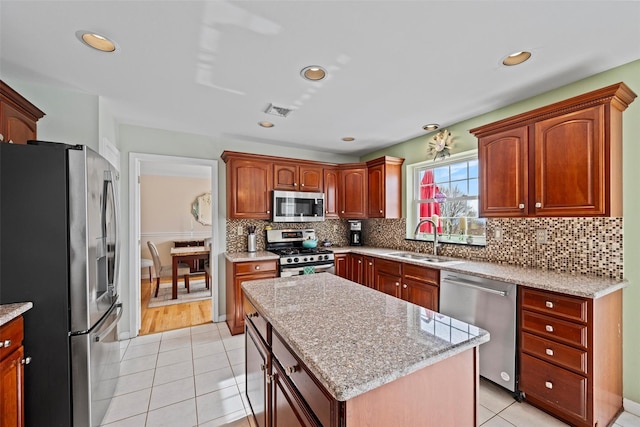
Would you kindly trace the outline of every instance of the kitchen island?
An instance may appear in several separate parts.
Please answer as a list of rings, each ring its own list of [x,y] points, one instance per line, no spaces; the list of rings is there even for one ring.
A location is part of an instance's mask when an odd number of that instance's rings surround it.
[[[246,324],[247,396],[259,425],[390,426],[408,426],[477,425],[478,387],[478,346],[490,339],[487,331],[332,275],[320,274],[244,282]]]

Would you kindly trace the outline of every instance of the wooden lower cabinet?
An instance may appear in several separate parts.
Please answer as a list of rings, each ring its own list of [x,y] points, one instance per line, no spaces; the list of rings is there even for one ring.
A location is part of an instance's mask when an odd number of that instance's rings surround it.
[[[349,260],[348,254],[334,254],[335,274],[340,277],[347,279],[349,279],[349,273],[348,264]]]
[[[245,367],[246,395],[252,410],[256,423],[257,427],[267,427],[270,414],[269,409],[267,404],[269,400],[269,385],[267,382],[267,375],[271,368],[269,352],[261,336],[253,326],[251,322],[247,320],[245,334],[245,346],[246,350],[245,363]]]
[[[226,322],[232,335],[240,334],[244,332],[244,320],[245,312],[243,304],[243,292],[241,288],[242,282],[246,281],[273,278],[278,277],[278,272],[277,268],[278,260],[251,261],[243,262],[232,262],[228,260],[226,262]]]
[[[377,258],[376,257],[374,266],[375,288],[380,291],[428,309],[437,311],[439,307],[439,270],[407,263],[404,263]]]
[[[4,344],[0,349],[0,389],[2,392],[0,395],[0,426],[5,427],[24,427],[24,364],[26,363],[24,357],[24,349],[22,345],[23,337],[23,318],[20,316],[10,322],[0,327],[0,341]]]
[[[520,335],[519,353],[520,361],[519,387],[528,402],[574,426],[606,426],[613,422],[622,409],[622,290],[596,299],[583,298],[534,289],[521,287],[519,291]]]
[[[348,269],[348,279],[352,281],[360,284],[364,284],[364,256],[359,254],[354,254],[352,253],[348,255],[349,268]]]

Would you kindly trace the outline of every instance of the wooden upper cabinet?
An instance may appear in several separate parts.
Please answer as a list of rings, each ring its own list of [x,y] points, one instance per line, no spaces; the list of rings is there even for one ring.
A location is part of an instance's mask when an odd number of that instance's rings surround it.
[[[365,163],[357,164],[343,165],[340,171],[340,184],[338,193],[339,197],[339,210],[341,218],[356,219],[362,219],[367,218],[367,169]]]
[[[44,113],[14,90],[0,80],[0,133],[2,136],[0,142],[6,142],[20,144],[26,144],[27,141],[37,139],[36,122],[45,115]]]
[[[273,187],[275,190],[294,191],[317,192],[323,192],[323,166],[299,165],[274,163],[274,183]]]
[[[325,168],[323,171],[323,180],[325,199],[325,219],[337,219],[340,217],[339,210],[339,173],[338,169],[332,168]]]
[[[480,182],[479,195],[481,217],[491,216],[508,217],[520,216],[526,214],[528,205],[528,126],[518,128],[483,137],[478,140],[478,150]]]
[[[471,130],[478,139],[480,174],[480,217],[533,216],[569,217],[574,216],[622,216],[622,113],[637,96],[623,82]]]
[[[271,219],[271,213],[273,181],[273,163],[240,157],[236,157],[225,152],[222,157],[227,164],[227,218],[246,219]]]
[[[402,214],[401,196],[402,184],[402,173],[401,169],[404,159],[386,156],[367,162],[368,199],[367,214],[369,218],[401,218]]]

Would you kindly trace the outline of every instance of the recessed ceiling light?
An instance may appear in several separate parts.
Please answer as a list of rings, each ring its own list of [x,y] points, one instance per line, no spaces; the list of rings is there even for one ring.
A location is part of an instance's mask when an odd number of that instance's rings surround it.
[[[502,63],[506,66],[512,66],[520,64],[528,60],[531,56],[531,52],[525,51],[521,51],[512,54],[503,59]]]
[[[88,31],[77,31],[76,36],[85,44],[97,50],[105,52],[113,52],[117,49],[115,43],[110,40],[106,37],[102,35]]]
[[[270,122],[266,121],[260,121],[262,122],[258,122],[258,125],[265,128],[269,128],[274,127],[274,124]]]
[[[346,142],[351,142],[355,140],[355,138],[353,137],[343,137],[342,140]]]
[[[301,72],[302,77],[308,80],[313,81],[318,81],[324,79],[326,76],[326,71],[322,67],[315,65],[311,66],[308,66],[302,69]]]
[[[431,131],[435,130],[439,128],[439,125],[437,124],[429,124],[424,126],[423,125],[423,129],[427,131]]]

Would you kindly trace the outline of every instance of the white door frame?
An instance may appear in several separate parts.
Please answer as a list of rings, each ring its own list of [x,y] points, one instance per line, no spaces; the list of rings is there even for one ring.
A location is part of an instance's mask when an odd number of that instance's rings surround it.
[[[129,275],[131,307],[135,307],[130,318],[130,338],[137,336],[141,327],[141,301],[140,284],[141,280],[140,251],[140,189],[139,180],[141,172],[141,164],[145,162],[164,163],[168,165],[184,164],[210,167],[211,171],[212,219],[211,260],[214,263],[211,276],[212,302],[212,318],[214,322],[219,321],[218,301],[219,297],[218,274],[220,266],[217,265],[219,256],[218,211],[218,183],[217,160],[212,160],[131,152],[129,158],[129,246],[129,262],[130,268]]]

